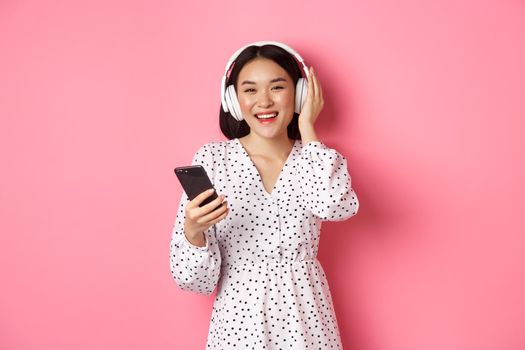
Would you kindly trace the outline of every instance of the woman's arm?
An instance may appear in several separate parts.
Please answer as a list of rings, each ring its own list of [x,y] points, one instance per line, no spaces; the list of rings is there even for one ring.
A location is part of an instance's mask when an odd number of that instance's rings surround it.
[[[321,219],[327,221],[344,221],[357,213],[359,206],[359,202],[356,194],[351,185],[351,178],[347,168],[347,159],[335,150],[328,147],[319,141],[311,141],[303,146],[299,163],[299,169],[301,197],[305,206],[315,215]]]
[[[330,149],[319,140],[316,134],[314,125],[324,105],[324,99],[321,85],[312,67],[311,66],[308,81],[308,93],[299,118],[299,126],[303,147],[301,153],[299,169],[301,195],[304,204],[311,212],[322,220],[335,221],[341,221],[349,218],[357,213],[359,205],[357,197],[351,186],[351,178],[348,172],[346,159],[334,149]]]
[[[205,245],[202,247],[194,245],[188,240],[184,232],[185,208],[189,200],[186,194],[182,193],[172,234],[170,249],[170,265],[172,275],[180,288],[184,290],[191,291],[207,295],[212,293],[216,286],[220,275],[221,256],[216,236],[216,230],[215,225],[210,226],[207,230],[204,231]],[[213,160],[211,152],[206,144],[198,150],[193,159],[192,165],[199,164],[203,166],[211,178],[213,174]]]

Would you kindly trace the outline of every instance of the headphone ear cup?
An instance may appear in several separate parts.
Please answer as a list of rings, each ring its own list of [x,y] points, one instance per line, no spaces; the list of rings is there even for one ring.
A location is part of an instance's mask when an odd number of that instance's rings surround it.
[[[304,78],[299,78],[296,85],[295,104],[295,113],[300,114],[303,105],[306,99],[308,91],[308,83],[306,79]]]
[[[230,84],[226,89],[225,98],[228,110],[230,113],[236,120],[241,121],[244,119],[242,115],[241,109],[238,100],[234,85]]]

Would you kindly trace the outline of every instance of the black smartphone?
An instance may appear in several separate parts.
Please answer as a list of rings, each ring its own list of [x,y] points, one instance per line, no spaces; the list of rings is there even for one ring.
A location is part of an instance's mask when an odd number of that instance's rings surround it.
[[[198,195],[203,192],[209,189],[214,188],[204,168],[200,165],[192,165],[190,166],[176,167],[174,170],[177,177],[189,199],[192,200]],[[215,190],[211,195],[204,200],[199,206],[201,207],[212,201],[218,197],[218,196]],[[219,208],[222,204],[215,208]]]

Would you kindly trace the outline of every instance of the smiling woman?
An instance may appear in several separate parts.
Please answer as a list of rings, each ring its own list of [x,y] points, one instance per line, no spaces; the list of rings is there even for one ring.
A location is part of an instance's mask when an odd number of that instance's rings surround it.
[[[244,66],[239,75],[237,84],[240,88],[237,94],[241,112],[252,133],[264,138],[274,138],[276,135],[286,131],[294,115],[294,94],[295,92],[292,79],[284,69],[272,60],[264,58],[255,58]]]
[[[195,154],[192,164],[201,164],[210,177],[217,192],[227,194],[228,200],[221,209],[214,210],[224,198],[224,194],[205,206],[198,205],[211,194],[204,192],[190,202],[183,193],[173,229],[170,250],[171,273],[179,286],[185,290],[209,294],[217,287],[207,342],[207,349],[342,349],[341,340],[328,282],[317,256],[322,221],[344,221],[357,213],[360,204],[352,187],[345,157],[322,143],[316,136],[314,124],[323,106],[322,89],[312,68],[308,70],[297,53],[282,43],[271,42],[247,45],[233,56],[226,68],[232,74],[223,78],[220,126],[228,141],[206,143]],[[303,65],[305,73],[303,78],[298,62]]]
[[[254,45],[249,45],[232,56],[233,60],[229,61],[225,70],[230,73],[228,77],[224,76],[222,86],[222,103],[220,111],[220,128],[224,135],[229,139],[246,136],[250,133],[250,126],[244,118],[244,113],[241,109],[238,99],[250,94],[253,96],[257,94],[258,83],[272,84],[273,92],[286,88],[288,93],[294,94],[294,100],[292,119],[287,128],[288,137],[292,139],[300,139],[298,120],[300,109],[305,100],[307,87],[305,78],[302,77],[301,69],[293,55],[281,47],[269,44],[260,46]],[[263,72],[254,68],[248,72],[243,69],[243,76],[240,80],[241,68],[251,65],[255,61],[268,61],[266,65],[274,65],[272,73],[275,75],[268,81],[256,81],[261,77],[248,78],[251,73]],[[308,75],[308,69],[302,62],[302,58],[297,54],[298,60],[303,66],[304,74]],[[237,93],[239,90],[240,97]]]

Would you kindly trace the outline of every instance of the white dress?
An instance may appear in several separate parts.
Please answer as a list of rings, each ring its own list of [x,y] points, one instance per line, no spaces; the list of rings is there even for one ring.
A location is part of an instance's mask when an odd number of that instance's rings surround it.
[[[317,140],[303,146],[301,140],[296,140],[271,193],[266,192],[257,169],[239,140],[235,139],[204,144],[195,155],[191,164],[202,164],[219,194],[225,194],[230,211],[225,219],[205,231],[206,247],[198,247],[191,244],[183,234],[184,209],[188,201],[187,195],[182,194],[172,234],[170,249],[170,265],[172,275],[181,289],[210,295],[218,286],[213,307],[206,348],[219,350],[240,349],[342,349],[338,325],[326,276],[317,258],[321,221],[344,221],[357,213],[359,204],[356,194],[352,188],[345,157]]]

